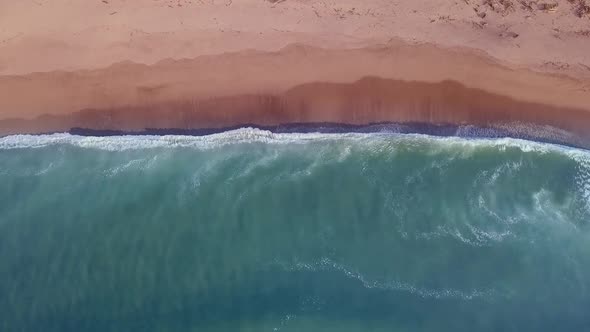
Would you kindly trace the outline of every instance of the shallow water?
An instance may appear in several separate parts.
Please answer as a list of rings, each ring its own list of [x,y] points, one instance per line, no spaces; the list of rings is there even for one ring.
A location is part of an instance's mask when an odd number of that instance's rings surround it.
[[[590,329],[590,165],[589,151],[512,139],[471,139],[391,134],[275,134],[255,129],[244,129],[202,137],[176,136],[82,137],[63,134],[44,136],[11,136],[0,139],[0,331],[500,331],[579,331]]]

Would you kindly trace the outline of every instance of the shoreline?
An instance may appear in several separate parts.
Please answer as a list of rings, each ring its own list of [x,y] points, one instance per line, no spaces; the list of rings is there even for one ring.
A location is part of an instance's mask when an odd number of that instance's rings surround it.
[[[20,134],[0,136],[0,139],[12,136],[40,136],[67,133],[74,136],[87,137],[112,137],[137,136],[152,136],[156,137],[171,136],[201,137],[230,132],[242,129],[253,129],[267,131],[276,134],[346,134],[350,133],[369,134],[393,134],[410,135],[415,134],[436,137],[451,137],[467,139],[503,139],[508,138],[529,141],[534,143],[547,144],[590,151],[590,141],[581,140],[572,134],[555,128],[530,126],[523,124],[507,124],[500,126],[481,127],[470,125],[459,125],[444,123],[426,123],[422,122],[404,123],[382,122],[359,125],[340,123],[289,123],[270,126],[261,126],[254,124],[246,124],[228,127],[191,129],[171,128],[162,129],[150,128],[139,131],[105,130],[100,130],[84,128],[72,128],[65,132],[49,132],[33,134]]]
[[[352,125],[366,125],[374,123],[416,123],[445,124],[461,126],[470,125],[485,128],[511,123],[527,124],[531,126],[548,126],[569,132],[582,141],[590,141],[590,109],[571,107],[572,101],[565,98],[565,88],[558,89],[555,97],[538,92],[539,98],[549,98],[562,104],[552,105],[547,103],[522,100],[478,88],[469,87],[456,81],[448,80],[437,82],[412,81],[371,76],[361,78],[351,83],[339,82],[315,81],[295,85],[283,91],[253,94],[243,84],[238,86],[236,91],[249,91],[246,93],[215,97],[200,96],[198,92],[183,85],[167,84],[137,88],[132,77],[129,87],[112,87],[111,94],[129,92],[133,96],[141,95],[145,97],[132,103],[123,102],[124,96],[108,101],[113,105],[66,112],[60,111],[54,114],[43,114],[30,119],[0,119],[0,135],[69,131],[73,128],[85,128],[89,130],[109,130],[127,132],[142,132],[149,128],[191,130],[214,128],[238,127],[248,123],[254,126],[269,127],[292,123],[334,123]],[[54,87],[62,94],[51,94],[49,102],[56,106],[63,103],[71,109],[75,101],[64,95],[70,85]],[[29,102],[46,109],[51,105],[34,98],[22,99],[12,98],[18,102]],[[590,108],[590,94],[578,94],[574,105],[587,101]],[[82,89],[92,84],[74,80]],[[39,84],[34,81],[20,81],[20,84]],[[106,102],[90,100],[95,105]],[[544,80],[541,84],[550,84],[551,80]]]
[[[141,136],[166,136],[171,135],[200,137],[227,132],[240,129],[249,128],[267,131],[277,134],[305,134],[309,133],[330,134],[364,133],[393,134],[417,134],[438,137],[452,137],[470,139],[501,139],[505,138],[520,139],[537,143],[549,144],[590,151],[590,141],[584,141],[568,133],[552,128],[542,128],[532,127],[520,124],[507,124],[502,127],[479,127],[471,125],[462,125],[438,123],[405,123],[383,122],[359,125],[340,123],[290,123],[271,126],[260,126],[253,124],[245,124],[236,126],[219,128],[186,129],[170,128],[165,129],[147,128],[142,131],[130,131],[96,130],[81,128],[73,128],[67,132],[72,135],[88,137]]]

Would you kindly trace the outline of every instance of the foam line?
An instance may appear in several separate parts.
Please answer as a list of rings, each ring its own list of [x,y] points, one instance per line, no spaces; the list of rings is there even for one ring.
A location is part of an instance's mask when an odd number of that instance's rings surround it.
[[[307,143],[311,142],[344,140],[353,142],[377,139],[376,141],[397,141],[401,143],[432,143],[438,148],[474,148],[489,147],[501,149],[516,148],[524,152],[551,153],[562,153],[578,160],[590,160],[590,151],[549,143],[543,143],[514,138],[475,138],[430,136],[425,134],[373,133],[274,133],[270,131],[253,128],[241,128],[235,130],[203,136],[170,135],[158,136],[149,135],[107,136],[82,136],[65,133],[42,135],[13,135],[0,138],[0,149],[40,148],[60,144],[111,151],[121,151],[135,149],[174,148],[184,147],[202,149],[210,149],[230,144],[251,143],[281,144],[288,143]]]

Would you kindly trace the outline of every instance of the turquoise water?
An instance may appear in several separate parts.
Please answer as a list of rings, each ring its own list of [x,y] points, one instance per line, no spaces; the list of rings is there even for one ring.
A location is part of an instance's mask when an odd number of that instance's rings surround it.
[[[438,138],[422,135],[370,134],[273,134],[253,128],[202,137],[81,137],[64,134],[45,136],[13,136],[0,139],[0,331],[585,331],[590,330],[590,152],[512,139],[484,139]]]

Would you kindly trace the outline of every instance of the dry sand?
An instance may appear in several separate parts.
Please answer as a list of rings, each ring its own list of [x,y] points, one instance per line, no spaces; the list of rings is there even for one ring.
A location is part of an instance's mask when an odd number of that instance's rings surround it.
[[[517,121],[556,126],[586,137],[590,135],[590,7],[582,0],[539,1],[495,0],[341,0],[335,1],[291,0],[173,0],[110,0],[98,1],[46,0],[16,1],[0,0],[0,134],[64,131],[72,127],[136,130],[147,128],[193,128],[227,126],[246,123],[265,124],[320,121],[358,123],[385,121],[416,121],[487,124]]]

